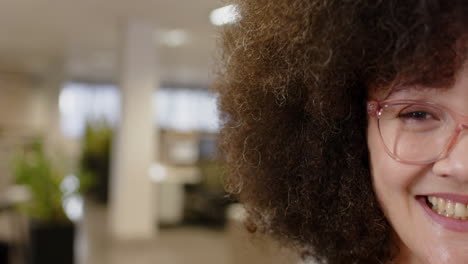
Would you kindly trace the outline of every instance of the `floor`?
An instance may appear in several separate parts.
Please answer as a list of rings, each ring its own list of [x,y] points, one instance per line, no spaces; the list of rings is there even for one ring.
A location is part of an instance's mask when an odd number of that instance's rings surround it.
[[[127,243],[111,241],[107,235],[106,220],[107,216],[105,207],[87,204],[85,220],[81,223],[77,244],[77,264],[144,264],[155,263],[180,264],[184,263],[199,264],[231,264],[229,246],[227,234],[221,230],[211,229],[199,227],[174,227],[161,229],[157,238],[152,241]]]
[[[240,220],[243,214],[230,214],[228,224],[224,230],[189,226],[184,226],[165,228],[161,228],[156,238],[149,241],[131,242],[118,242],[113,240],[108,236],[107,215],[106,207],[86,202],[84,218],[78,225],[75,249],[76,255],[75,264],[191,264],[294,264],[302,263],[295,253],[278,245],[274,240],[262,235],[253,235],[248,233]],[[24,253],[16,250],[13,264],[24,264]]]

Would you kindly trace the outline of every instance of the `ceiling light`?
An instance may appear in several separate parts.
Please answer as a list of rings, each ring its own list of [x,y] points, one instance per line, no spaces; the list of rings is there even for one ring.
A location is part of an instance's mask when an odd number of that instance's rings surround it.
[[[213,10],[210,14],[210,20],[212,24],[219,26],[227,24],[231,24],[236,22],[240,19],[240,15],[237,9],[237,5],[229,5]]]

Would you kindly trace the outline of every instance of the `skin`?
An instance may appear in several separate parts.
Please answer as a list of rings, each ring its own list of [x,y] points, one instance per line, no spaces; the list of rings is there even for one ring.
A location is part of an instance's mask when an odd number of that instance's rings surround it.
[[[430,218],[416,199],[416,195],[421,195],[435,193],[448,193],[468,196],[468,130],[463,131],[453,149],[446,158],[427,165],[410,165],[399,162],[390,157],[385,151],[381,142],[375,118],[370,116],[367,130],[373,185],[379,202],[386,216],[395,231],[394,238],[400,250],[395,263],[415,264],[419,263],[442,264],[448,263],[455,264],[467,263],[468,257],[468,233],[459,232],[448,230]],[[443,105],[462,115],[468,116],[468,66],[466,63],[457,75],[454,85],[445,89],[437,89],[431,88],[423,90],[407,89],[389,94],[370,94],[371,98],[380,99],[408,99],[428,101]]]

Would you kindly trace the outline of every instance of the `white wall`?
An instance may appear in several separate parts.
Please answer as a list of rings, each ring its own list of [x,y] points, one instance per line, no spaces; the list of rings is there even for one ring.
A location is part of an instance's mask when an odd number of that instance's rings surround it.
[[[0,74],[0,129],[28,129],[28,132],[42,130],[45,116],[46,106],[43,101],[44,97],[43,90],[39,88],[40,82],[29,76],[17,74]]]

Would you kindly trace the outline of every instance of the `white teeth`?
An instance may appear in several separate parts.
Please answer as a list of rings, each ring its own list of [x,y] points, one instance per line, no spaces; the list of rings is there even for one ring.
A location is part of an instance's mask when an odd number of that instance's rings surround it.
[[[446,200],[442,198],[432,196],[428,196],[430,197],[427,197],[428,202],[432,205],[433,212],[434,211],[439,214],[447,217],[459,219],[466,220],[468,219],[468,208],[466,204],[458,203],[448,200]]]
[[[461,219],[466,219],[466,216],[467,206],[463,204],[459,203],[455,203],[455,212],[454,214],[456,218]]]
[[[452,201],[448,201],[446,204],[446,209],[445,207],[446,215],[446,216],[451,217],[453,217],[455,212],[454,203]]]
[[[441,198],[438,198],[437,201],[437,211],[439,214],[443,214],[445,210],[446,204],[445,200]]]

